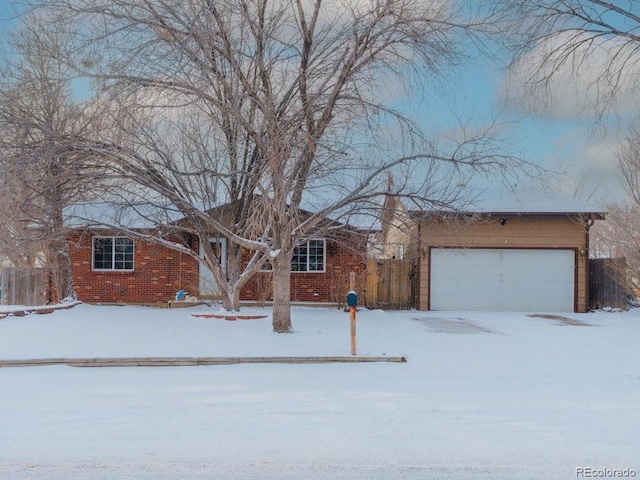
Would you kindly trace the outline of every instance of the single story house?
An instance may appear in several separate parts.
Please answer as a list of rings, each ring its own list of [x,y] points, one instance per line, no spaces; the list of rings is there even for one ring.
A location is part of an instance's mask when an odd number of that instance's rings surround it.
[[[80,301],[91,303],[116,303],[159,304],[175,300],[177,292],[183,291],[190,296],[208,299],[219,298],[219,292],[210,271],[189,254],[177,251],[159,243],[125,235],[120,230],[104,227],[75,225],[68,235],[69,250],[76,292]],[[355,231],[345,226],[343,234],[335,233],[329,238],[320,237],[310,239],[300,244],[295,250],[292,261],[291,286],[291,300],[297,302],[342,302],[349,285],[349,274],[353,271],[362,276],[365,266],[365,253],[364,242],[356,240],[350,241],[349,236],[358,237]],[[241,290],[240,300],[261,302],[272,300],[271,273],[265,268],[250,279]],[[226,238],[212,233],[210,241],[224,266],[230,245]],[[142,232],[152,227],[139,219],[125,216],[130,229]],[[184,234],[177,240],[197,252],[201,249],[197,237]],[[243,251],[243,255],[248,263],[249,252]],[[122,216],[118,217],[122,225]]]
[[[606,211],[589,203],[547,191],[528,189],[507,189],[458,209],[440,210],[408,210],[397,197],[388,196],[381,218],[381,232],[366,246],[359,233],[357,242],[345,239],[354,231],[345,226],[346,238],[312,238],[299,245],[292,260],[291,299],[297,302],[342,302],[348,289],[350,272],[357,272],[359,291],[372,271],[367,270],[366,255],[386,264],[398,260],[413,265],[410,277],[401,279],[400,288],[411,290],[414,306],[421,310],[488,310],[547,312],[586,312],[589,304],[589,230],[595,221],[605,219]],[[69,235],[69,247],[76,290],[80,300],[91,303],[165,303],[174,299],[178,291],[202,298],[215,298],[218,294],[210,272],[190,256],[159,244],[123,235],[114,229],[76,226]],[[241,291],[241,301],[271,301],[271,273],[267,269],[256,273]],[[212,233],[210,240],[224,264],[230,244],[224,237]],[[197,237],[185,237],[180,240],[196,252],[200,249]],[[148,228],[128,219],[130,226],[141,229]]]
[[[390,215],[382,225],[382,240],[402,238],[398,230],[408,239],[402,249],[405,259],[412,259],[417,266],[416,307],[421,310],[485,310],[549,312],[586,312],[588,308],[589,276],[589,230],[595,220],[604,220],[606,212],[590,203],[551,192],[531,189],[508,189],[457,210],[408,211],[399,208],[400,216]]]

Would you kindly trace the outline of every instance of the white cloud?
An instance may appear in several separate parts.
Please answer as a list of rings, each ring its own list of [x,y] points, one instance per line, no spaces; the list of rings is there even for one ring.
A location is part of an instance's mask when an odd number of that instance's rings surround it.
[[[593,131],[587,135],[583,127],[577,127],[552,140],[551,151],[543,160],[544,166],[561,174],[552,181],[555,187],[567,194],[580,196],[603,204],[612,199],[620,198],[623,194],[616,172],[616,152],[619,148],[623,139],[620,131],[609,131],[605,132]]]
[[[507,107],[527,111],[557,119],[589,118],[599,114],[611,112],[624,117],[640,110],[640,54],[636,49],[637,45],[620,38],[593,38],[573,32],[566,32],[554,36],[541,43],[520,60],[503,82],[500,93],[500,99]]]
[[[451,0],[392,0],[392,2],[376,0],[325,0],[322,4],[321,14],[325,20],[330,19],[350,23],[353,19],[353,15],[365,15],[379,8],[383,5],[388,8],[399,10],[410,10],[414,16],[419,14],[439,18],[443,16],[444,12],[448,12],[456,4]],[[302,0],[302,5],[304,10],[308,15],[312,12],[316,4],[316,0]]]

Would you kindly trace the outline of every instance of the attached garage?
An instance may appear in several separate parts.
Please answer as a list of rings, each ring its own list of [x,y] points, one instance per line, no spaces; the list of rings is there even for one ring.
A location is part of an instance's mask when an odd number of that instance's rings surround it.
[[[589,231],[595,220],[604,220],[604,211],[585,202],[560,196],[551,197],[548,192],[521,192],[502,196],[501,201],[475,205],[473,209],[452,211],[411,211],[410,216],[417,223],[415,255],[418,272],[417,307],[422,310],[467,310],[545,312],[586,312],[588,306],[589,262]]]
[[[463,310],[561,312],[573,312],[575,307],[576,250],[564,249],[432,248],[430,252],[430,290],[432,310]]]

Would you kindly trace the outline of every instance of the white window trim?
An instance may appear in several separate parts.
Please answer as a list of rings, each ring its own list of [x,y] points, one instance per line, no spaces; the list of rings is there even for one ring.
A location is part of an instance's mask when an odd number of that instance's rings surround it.
[[[326,239],[322,238],[312,238],[299,245],[307,244],[307,270],[303,271],[297,271],[299,270],[294,271],[292,268],[291,272],[293,274],[317,274],[326,273],[327,249],[327,244]],[[310,270],[309,268],[310,264],[309,259],[309,241],[322,241],[323,245],[323,261],[322,270]]]
[[[92,271],[99,272],[131,272],[135,271],[135,241],[124,236],[112,235],[105,235],[101,236],[92,236],[91,263]],[[115,263],[115,238],[127,238],[132,241],[133,245],[133,266],[130,270],[126,268],[120,269],[113,268],[113,266]],[[112,269],[95,268],[95,239],[103,239],[105,238],[110,238],[113,240],[112,245]]]
[[[211,244],[216,244],[216,243],[220,245],[220,256],[219,260],[221,269],[223,273],[226,272],[227,264],[227,237],[209,237],[207,241]],[[200,242],[199,251],[200,258],[204,258],[204,246]]]
[[[327,238],[312,238],[303,243],[307,243],[307,268],[309,268],[309,242],[321,240],[323,247],[324,255],[322,259],[322,270],[291,270],[291,273],[327,273]],[[267,272],[269,273],[273,271],[273,268],[268,260],[260,267],[259,272]]]

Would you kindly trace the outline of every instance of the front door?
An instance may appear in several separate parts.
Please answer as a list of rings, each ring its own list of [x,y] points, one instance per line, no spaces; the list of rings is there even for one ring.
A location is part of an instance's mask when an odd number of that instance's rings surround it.
[[[199,266],[199,296],[219,296],[221,292],[214,279],[213,274],[206,266],[201,263]],[[215,254],[219,260],[224,272],[227,261],[227,239],[222,237],[213,237],[208,239]],[[200,247],[200,256],[204,255],[202,244]]]

